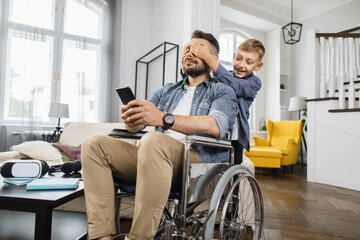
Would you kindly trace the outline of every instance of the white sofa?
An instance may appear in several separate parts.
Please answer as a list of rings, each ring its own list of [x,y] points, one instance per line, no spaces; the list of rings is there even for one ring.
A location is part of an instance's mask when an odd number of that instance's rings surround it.
[[[94,135],[107,135],[112,129],[117,128],[123,129],[124,127],[123,123],[78,123],[72,122],[65,124],[63,130],[58,143],[71,146],[79,146],[85,138]],[[84,212],[85,208],[84,197],[82,196],[74,200],[57,208],[62,210],[79,211]],[[8,151],[0,153],[0,163],[6,160],[11,159],[19,159],[25,156],[15,151]],[[244,156],[243,165],[247,167],[254,175],[255,172],[255,167],[249,159]],[[136,144],[136,140],[125,140],[127,141]],[[154,128],[150,127],[145,130],[151,131]],[[47,162],[51,165],[55,162]],[[58,161],[54,163],[59,164]]]
[[[92,135],[105,135],[109,133],[112,129],[117,128],[124,128],[124,125],[121,123],[79,123],[71,122],[64,125],[63,131],[60,137],[59,142],[61,144],[73,146],[77,146],[81,144],[84,139]],[[5,152],[0,152],[0,163],[6,160],[11,159],[19,159],[25,156],[18,152],[14,151],[9,151]],[[47,163],[52,164],[51,161]]]

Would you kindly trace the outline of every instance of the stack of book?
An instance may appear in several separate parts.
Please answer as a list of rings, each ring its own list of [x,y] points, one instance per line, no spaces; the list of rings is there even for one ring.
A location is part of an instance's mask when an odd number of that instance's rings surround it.
[[[54,178],[42,177],[40,178],[4,178],[4,182],[12,184],[18,186],[26,185],[26,190],[66,190],[66,189],[70,190],[74,190],[78,187],[80,179],[81,178]]]

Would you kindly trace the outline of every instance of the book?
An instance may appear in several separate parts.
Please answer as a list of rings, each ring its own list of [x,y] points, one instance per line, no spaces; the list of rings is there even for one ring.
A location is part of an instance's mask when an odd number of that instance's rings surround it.
[[[12,184],[18,186],[20,186],[25,185],[34,180],[34,178],[5,178],[2,180],[6,183]]]
[[[147,131],[130,132],[125,129],[116,129],[116,128],[111,131],[110,130],[109,136],[117,138],[121,138],[136,139],[140,139],[143,135],[147,133]]]
[[[27,190],[65,190],[65,189],[69,190],[73,190],[77,188],[79,184],[80,178],[39,178],[34,180],[27,184],[26,189]]]

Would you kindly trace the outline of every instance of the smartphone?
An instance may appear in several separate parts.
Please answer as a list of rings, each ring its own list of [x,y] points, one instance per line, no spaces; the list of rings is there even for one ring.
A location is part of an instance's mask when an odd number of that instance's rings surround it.
[[[121,100],[124,105],[128,104],[128,102],[129,102],[136,99],[134,94],[133,93],[130,87],[126,87],[122,88],[117,88],[116,90]]]

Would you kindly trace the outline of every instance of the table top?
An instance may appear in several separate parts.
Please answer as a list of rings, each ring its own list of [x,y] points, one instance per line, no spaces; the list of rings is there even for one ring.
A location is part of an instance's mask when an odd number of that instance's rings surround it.
[[[26,185],[18,186],[4,182],[2,177],[0,174],[0,203],[4,203],[19,204],[23,203],[32,204],[40,204],[47,205],[51,207],[55,207],[67,202],[79,196],[83,195],[84,191],[83,181],[79,181],[79,186],[74,190],[48,190],[26,191]],[[56,177],[58,178],[63,176],[63,173],[56,173],[51,175],[46,174],[45,177]],[[0,208],[2,208],[1,204],[0,204]]]

